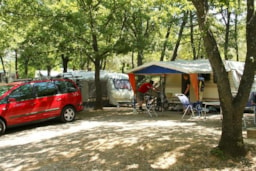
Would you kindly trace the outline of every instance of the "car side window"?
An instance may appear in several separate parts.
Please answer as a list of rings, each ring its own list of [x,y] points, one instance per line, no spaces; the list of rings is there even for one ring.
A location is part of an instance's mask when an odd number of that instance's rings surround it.
[[[9,98],[13,98],[17,101],[20,101],[34,98],[34,95],[32,89],[32,85],[30,84],[26,84],[14,90],[9,96]]]
[[[0,100],[0,104],[6,104],[8,102],[8,98],[4,98]]]
[[[71,82],[67,81],[56,81],[55,83],[59,89],[59,92],[63,94],[64,93],[74,92],[78,90],[77,89],[75,85]]]
[[[67,86],[68,92],[76,92],[77,90],[76,86],[71,82],[67,81],[66,84],[67,82]]]
[[[34,85],[34,89],[37,97],[51,96],[57,94],[57,88],[54,83],[50,82],[42,82],[38,83],[35,83]]]
[[[55,81],[56,86],[58,87],[59,93],[64,94],[62,93],[67,93],[67,87],[65,82],[63,81]]]

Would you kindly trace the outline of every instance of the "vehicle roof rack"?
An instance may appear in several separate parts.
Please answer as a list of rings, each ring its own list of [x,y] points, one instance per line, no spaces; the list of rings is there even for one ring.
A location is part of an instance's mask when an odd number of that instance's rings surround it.
[[[12,81],[14,82],[26,82],[33,81],[33,78],[25,78],[23,79],[16,79]]]

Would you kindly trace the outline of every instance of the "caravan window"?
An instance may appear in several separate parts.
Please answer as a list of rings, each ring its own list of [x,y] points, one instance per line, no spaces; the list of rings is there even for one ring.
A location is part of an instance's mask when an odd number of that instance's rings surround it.
[[[127,89],[131,90],[131,86],[129,80],[125,79],[113,79],[113,82],[116,89]]]

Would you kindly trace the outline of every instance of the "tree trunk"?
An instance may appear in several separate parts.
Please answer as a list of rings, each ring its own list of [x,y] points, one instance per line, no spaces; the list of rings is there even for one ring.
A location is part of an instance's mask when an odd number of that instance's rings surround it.
[[[143,50],[141,49],[138,50],[137,62],[137,66],[139,66],[143,64]],[[140,75],[138,75],[137,80],[137,82],[141,82],[143,80],[144,76]]]
[[[227,154],[235,157],[239,156],[243,156],[246,154],[246,150],[244,144],[242,134],[242,118],[244,106],[242,107],[236,107],[233,105],[230,106],[228,105],[224,108],[222,108],[223,112],[222,131],[221,138],[218,145],[218,148]],[[226,105],[221,105],[224,106]]]
[[[103,58],[101,61],[102,65],[101,63],[101,69],[104,70],[106,69],[107,61],[107,60]]]
[[[164,59],[165,54],[167,46],[168,40],[170,35],[171,23],[173,22],[170,21],[168,26],[167,29],[167,30],[164,43],[163,46],[163,48],[161,54],[160,61],[163,61]]]
[[[239,61],[239,57],[238,42],[238,28],[237,30],[238,26],[238,14],[235,14],[235,46],[236,56],[236,60]]]
[[[248,12],[247,17],[247,52],[246,59],[243,76],[242,76],[238,90],[238,91],[235,97],[232,96],[229,79],[220,55],[218,48],[217,43],[209,27],[207,16],[208,5],[205,0],[191,0],[196,8],[197,12],[199,25],[200,29],[203,33],[203,38],[205,49],[212,67],[213,71],[217,78],[217,84],[220,102],[223,114],[222,131],[221,139],[220,139],[218,147],[221,150],[226,154],[235,157],[244,156],[246,153],[245,145],[244,144],[242,134],[242,121],[243,113],[245,105],[248,100],[249,94],[254,78],[254,73],[256,66],[256,53],[254,49],[256,48],[256,18],[254,12],[254,0],[247,0],[247,8]]]
[[[26,59],[25,57],[24,64],[24,73],[25,77],[28,77],[28,68],[29,64],[28,66],[29,62],[29,57],[27,57]]]
[[[96,34],[92,34],[92,43],[93,41],[92,45],[94,50],[95,56],[94,64],[95,66],[95,79],[96,95],[96,101],[94,107],[95,110],[99,109],[101,110],[103,109],[102,96],[101,83],[100,78],[101,62],[101,56],[99,54],[99,50],[97,36]]]
[[[95,60],[95,79],[96,95],[96,101],[94,107],[95,110],[99,109],[101,110],[103,109],[102,98],[102,92],[100,78],[100,60],[98,56],[97,56]]]
[[[224,52],[224,56],[225,60],[228,60],[228,54],[229,42],[230,28],[230,22],[231,12],[229,11],[229,7],[226,9],[227,13],[227,22],[225,23],[226,27],[225,33],[225,37]]]
[[[50,75],[52,67],[49,65],[47,65],[47,77],[50,77]]]
[[[135,63],[134,65],[135,61],[134,56],[134,51],[132,51],[132,68],[136,67],[135,66]]]
[[[68,69],[68,67],[69,57],[65,57],[65,55],[63,54],[61,54],[62,61],[63,67],[63,73],[66,73]]]
[[[18,52],[19,51],[15,50],[15,78],[18,79],[19,78],[18,71]],[[26,67],[29,65],[24,66]]]
[[[143,64],[143,50],[141,49],[138,50],[137,59],[137,66],[139,66]]]
[[[125,73],[125,69],[126,63],[124,62],[122,62],[121,71],[123,73]]]
[[[5,65],[3,59],[3,58],[4,57],[0,56],[2,66],[4,74],[5,82],[8,83],[8,80],[6,72]]]
[[[188,11],[184,12],[184,14],[182,24],[181,24],[179,33],[175,48],[173,54],[172,59],[171,57],[171,61],[174,61],[175,60],[177,56],[178,50],[182,36],[184,28],[186,24],[188,15]]]
[[[193,15],[191,10],[190,13],[190,39],[191,45],[193,56],[193,58],[194,60],[198,58],[196,52],[194,38],[194,30],[193,19]]]

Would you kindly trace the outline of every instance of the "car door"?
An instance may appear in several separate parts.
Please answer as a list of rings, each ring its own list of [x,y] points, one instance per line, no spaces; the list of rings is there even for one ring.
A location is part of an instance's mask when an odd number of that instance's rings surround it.
[[[34,86],[36,97],[36,103],[38,107],[38,114],[41,119],[44,119],[57,116],[60,111],[59,107],[58,107],[60,102],[59,101],[57,93],[57,88],[55,84],[53,82],[49,81],[44,81],[46,82],[39,82],[34,84]]]
[[[76,108],[77,111],[81,110],[80,107],[82,103],[82,99],[81,94],[78,89],[78,88],[73,82],[69,81],[65,81],[61,80],[63,81],[56,81],[55,84],[57,85],[59,92],[59,105],[62,110],[65,105],[71,105]]]
[[[10,93],[8,97],[8,102],[6,106],[6,114],[7,124],[9,125],[13,125],[22,124],[28,122],[30,122],[34,116],[35,105],[35,101],[34,96],[32,89],[32,85],[30,84],[26,84],[19,87]]]

